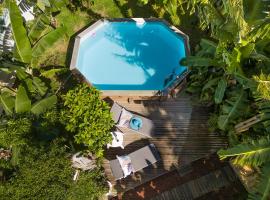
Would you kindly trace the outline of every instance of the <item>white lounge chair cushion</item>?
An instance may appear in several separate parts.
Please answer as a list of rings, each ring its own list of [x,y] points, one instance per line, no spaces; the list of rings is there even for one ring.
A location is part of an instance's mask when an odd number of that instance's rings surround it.
[[[122,127],[129,127],[129,123],[131,119],[133,116],[133,114],[125,109],[126,108],[122,108],[122,110],[120,118],[118,125]]]
[[[116,156],[119,162],[121,167],[124,174],[124,178],[128,176],[133,172],[134,172],[134,170],[132,166],[130,157],[126,155],[122,156]]]

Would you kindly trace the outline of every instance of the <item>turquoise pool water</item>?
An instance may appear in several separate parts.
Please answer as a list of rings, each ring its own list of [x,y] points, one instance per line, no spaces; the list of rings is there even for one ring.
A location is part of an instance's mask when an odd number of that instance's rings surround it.
[[[135,22],[104,22],[89,33],[87,37],[81,39],[80,44],[77,62],[76,66],[86,79],[96,87],[101,90],[162,90],[174,81],[176,77],[181,75],[187,69],[178,63],[185,56],[185,47],[184,40],[169,29],[166,25],[161,22],[146,22],[142,25]]]

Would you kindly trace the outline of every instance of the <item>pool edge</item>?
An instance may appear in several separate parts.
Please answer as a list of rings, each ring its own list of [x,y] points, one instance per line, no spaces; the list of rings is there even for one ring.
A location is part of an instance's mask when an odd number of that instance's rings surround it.
[[[87,35],[91,31],[95,28],[96,28],[101,24],[107,21],[112,22],[120,22],[131,21],[136,22],[136,20],[141,19],[142,19],[146,22],[161,22],[163,23],[170,29],[178,35],[182,37],[184,41],[185,45],[184,45],[186,56],[190,55],[189,36],[184,33],[176,27],[172,25],[164,19],[154,18],[105,18],[97,21],[84,30],[75,37],[75,41],[71,60],[70,65],[70,69],[72,73],[78,80],[87,84],[91,87],[93,86],[84,76],[77,68],[77,60],[79,52],[79,45],[81,41],[81,39]],[[187,69],[185,73],[181,74],[181,80],[176,83],[177,84],[173,84],[172,83],[173,87],[169,87],[162,91],[158,90],[100,90],[102,94],[102,96],[130,96],[153,97],[158,97],[167,96],[169,95],[171,90],[172,90],[179,85],[185,80],[189,73],[190,72],[188,66],[185,66]]]

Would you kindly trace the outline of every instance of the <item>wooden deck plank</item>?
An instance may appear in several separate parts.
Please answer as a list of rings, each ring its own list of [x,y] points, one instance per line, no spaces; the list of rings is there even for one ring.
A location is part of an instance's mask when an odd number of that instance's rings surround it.
[[[227,145],[226,138],[222,137],[215,133],[209,133],[207,125],[207,120],[209,116],[209,112],[207,108],[192,105],[190,97],[186,96],[182,96],[175,99],[170,99],[164,102],[154,101],[142,101],[138,103],[130,103],[122,99],[119,99],[118,103],[128,109],[139,114],[149,118],[155,123],[155,136],[152,138],[144,138],[140,135],[130,131],[125,132],[124,139],[125,150],[112,148],[106,151],[103,166],[108,179],[113,183],[115,189],[120,193],[134,187],[162,174],[165,172],[193,161],[226,146]],[[134,151],[150,143],[154,143],[161,155],[162,161],[156,165],[144,169],[132,176],[117,182],[114,181],[112,176],[109,164],[109,160],[115,159],[115,155],[123,155]]]

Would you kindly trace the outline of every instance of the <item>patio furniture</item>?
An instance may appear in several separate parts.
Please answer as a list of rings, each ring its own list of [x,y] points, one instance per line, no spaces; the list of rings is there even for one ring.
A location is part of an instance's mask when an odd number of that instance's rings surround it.
[[[111,114],[112,112],[114,122],[116,123],[116,127],[122,131],[124,132],[126,132],[122,129],[127,128],[135,132],[147,137],[152,137],[153,133],[154,126],[153,121],[149,119],[142,116],[136,114],[127,110],[123,107],[118,104],[115,101],[111,109]],[[127,123],[124,127],[121,123],[121,118],[123,118],[123,114],[126,113],[130,113],[132,116],[129,117],[129,123]]]
[[[155,144],[150,144],[127,155],[130,158],[132,167],[134,171],[132,172],[136,172],[155,163],[161,159],[161,158],[157,150],[154,145]],[[118,159],[115,159],[110,161],[110,165],[112,172],[112,173],[116,180],[118,180],[124,178],[124,174],[119,161]]]
[[[83,153],[81,152],[77,152],[77,153],[73,155],[71,159],[72,163],[72,167],[77,168],[75,169],[80,169],[84,171],[91,170],[95,168],[96,166],[96,159],[91,155],[93,154],[88,153],[88,155],[83,155]]]
[[[107,148],[114,147],[122,147],[120,148],[124,149],[123,142],[123,133],[118,131],[114,131],[116,132],[111,132],[111,134],[113,139],[111,143],[112,144],[107,144]]]

